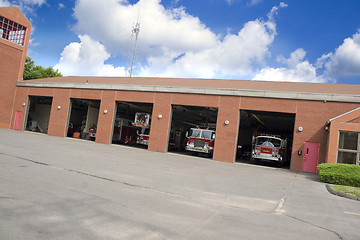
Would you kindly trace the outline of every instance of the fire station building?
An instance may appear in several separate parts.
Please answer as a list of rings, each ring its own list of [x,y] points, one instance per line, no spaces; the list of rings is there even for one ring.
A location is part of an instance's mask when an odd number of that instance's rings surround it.
[[[211,156],[214,160],[233,163],[250,157],[253,136],[261,133],[280,136],[287,140],[288,161],[291,171],[316,172],[317,163],[337,163],[360,164],[360,85],[352,85],[233,80],[118,77],[80,77],[74,76],[22,81],[22,77],[31,29],[31,24],[17,7],[0,8],[0,127],[23,131],[34,131],[60,137],[77,137],[88,140],[90,128],[96,128],[95,143],[110,144],[122,142],[117,131],[120,122],[133,121],[137,112],[149,113],[150,117],[148,151],[164,152],[173,151],[184,155],[182,147],[187,131],[192,128],[201,127],[214,129],[216,133],[214,151]]]

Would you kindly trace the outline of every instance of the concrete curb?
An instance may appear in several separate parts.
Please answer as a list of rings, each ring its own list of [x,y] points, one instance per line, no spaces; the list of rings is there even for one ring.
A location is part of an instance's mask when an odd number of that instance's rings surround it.
[[[330,184],[326,184],[326,187],[328,191],[332,194],[346,198],[358,201],[360,201],[360,197],[355,196],[348,194],[336,191],[332,188]]]

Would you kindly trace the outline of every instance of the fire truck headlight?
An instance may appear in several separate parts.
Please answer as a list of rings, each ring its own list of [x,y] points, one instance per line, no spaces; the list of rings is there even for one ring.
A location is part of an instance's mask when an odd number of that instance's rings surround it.
[[[272,156],[275,157],[278,155],[279,151],[278,149],[273,149]]]

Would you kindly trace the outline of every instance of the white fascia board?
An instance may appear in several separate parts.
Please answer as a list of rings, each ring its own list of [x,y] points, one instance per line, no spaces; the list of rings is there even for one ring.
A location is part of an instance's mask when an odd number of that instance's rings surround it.
[[[335,117],[329,120],[328,121],[327,123],[329,124],[330,123],[334,120],[341,117],[351,113],[355,111],[360,110],[360,106],[359,108],[357,108],[345,113]]]

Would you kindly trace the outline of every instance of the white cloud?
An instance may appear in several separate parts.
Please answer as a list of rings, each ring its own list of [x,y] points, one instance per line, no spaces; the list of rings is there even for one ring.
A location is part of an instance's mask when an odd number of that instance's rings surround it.
[[[67,46],[65,48],[61,54],[61,57],[59,62],[54,68],[59,70],[63,75],[68,76],[80,75],[81,76],[125,76],[124,68],[120,67],[115,67],[110,64],[105,64],[105,61],[109,59],[111,56],[106,50],[104,46],[100,43],[91,39],[88,35],[79,35],[80,43],[76,42],[71,43]]]
[[[136,69],[137,75],[146,76],[191,77],[203,77],[207,78],[220,77],[239,77],[239,75],[251,75],[253,71],[253,65],[264,64],[266,57],[270,56],[269,47],[274,40],[276,33],[276,24],[273,18],[280,8],[287,6],[283,3],[275,7],[269,12],[267,20],[259,19],[245,23],[236,35],[229,33],[223,37],[217,35],[202,23],[199,18],[189,15],[183,7],[165,9],[160,0],[141,0],[133,5],[124,0],[110,0],[103,2],[96,0],[77,0],[74,10],[74,15],[78,22],[73,29],[81,34],[86,34],[96,41],[100,41],[112,55],[119,55],[126,56],[130,48],[130,37],[131,29],[138,17],[141,25],[137,50],[139,63]]]
[[[249,0],[248,5],[251,6],[256,5],[262,2],[264,0]]]
[[[266,67],[260,70],[258,74],[253,77],[253,80],[283,81],[286,82],[325,82],[329,81],[325,77],[321,75],[317,75],[316,67],[311,64],[306,60],[304,60],[306,53],[303,49],[299,48],[290,54],[290,57],[287,59],[281,56],[277,58],[278,62],[285,64],[288,67],[280,68],[276,68]]]
[[[325,68],[325,74],[333,78],[340,77],[345,77],[360,76],[360,31],[356,33],[351,37],[346,38],[340,46],[336,49],[334,53],[330,53],[322,56],[318,61],[318,65],[319,67],[324,64]]]
[[[0,7],[7,7],[11,6],[11,3],[9,1],[5,0],[0,0]]]
[[[77,22],[73,29],[80,34],[80,43],[70,43],[64,50],[57,66],[65,75],[112,75],[121,76],[125,75],[124,67],[115,67],[104,62],[111,57],[119,55],[126,58],[131,49],[130,38],[131,30],[138,19],[141,25],[137,50],[137,63],[133,75],[144,76],[178,77],[223,78],[248,78],[258,80],[287,81],[298,82],[330,82],[340,76],[360,76],[360,31],[346,39],[333,53],[325,54],[318,59],[316,64],[310,63],[306,58],[306,51],[300,48],[291,53],[289,58],[277,57],[277,61],[285,66],[277,68],[267,66],[258,71],[254,70],[265,65],[267,58],[271,56],[269,49],[277,34],[275,17],[281,8],[288,7],[282,2],[271,9],[267,15],[267,19],[260,18],[246,23],[240,27],[237,33],[229,32],[224,35],[217,35],[196,17],[188,14],[184,7],[172,7],[167,9],[162,5],[160,0],[140,0],[135,4],[131,4],[126,0],[109,0],[102,2],[95,0],[78,0],[75,5],[74,14]],[[252,4],[258,4],[259,0],[249,0]],[[172,6],[176,6],[179,2],[174,0]],[[227,0],[230,5],[233,0]]]
[[[46,3],[46,0],[23,0],[21,1],[23,4],[32,5],[36,5],[40,6]]]
[[[46,0],[23,0],[19,1],[11,0],[0,0],[0,7],[16,6],[19,7],[20,10],[26,14],[28,13],[32,13],[34,12],[34,8],[37,7],[41,6],[44,4],[46,4]]]
[[[173,60],[178,56],[173,56],[170,51],[160,57],[152,57],[148,58],[148,66],[143,69],[142,75],[172,76],[179,77],[183,76],[190,77],[194,77],[211,78],[219,75],[224,76],[246,75],[252,73],[252,64],[262,62],[265,57],[269,55],[268,47],[274,39],[275,33],[267,28],[266,23],[260,20],[247,22],[238,34],[228,34],[222,41],[218,40],[217,44],[213,47],[197,51],[191,51],[185,52],[179,59]]]
[[[306,53],[302,48],[298,49],[291,53],[290,58],[287,59],[282,56],[277,56],[277,61],[282,64],[286,65],[286,67],[278,68],[265,67],[258,72],[253,78],[255,80],[287,81],[298,82],[336,82],[336,79],[340,77],[349,77],[360,76],[360,30],[351,37],[345,39],[342,44],[331,53],[325,54],[318,58],[315,65],[311,64],[306,60],[304,60]]]
[[[258,4],[264,1],[262,0],[247,0],[246,3],[248,6],[253,6]],[[234,3],[236,1],[240,1],[238,0],[226,0],[226,2],[230,5]]]
[[[59,10],[65,8],[65,5],[63,3],[59,3],[58,6],[58,8]]]
[[[226,2],[230,5],[236,0],[226,0]]]
[[[273,41],[276,34],[276,25],[273,18],[279,9],[279,7],[286,7],[286,4],[272,9],[268,15],[268,20],[266,21],[259,19],[253,21],[247,22],[241,30],[236,34],[232,34],[228,33],[222,40],[218,38],[215,44],[207,48],[181,52],[177,56],[175,52],[168,51],[163,55],[157,58],[151,57],[147,59],[148,65],[142,69],[141,75],[145,76],[149,75],[183,77],[196,77],[207,78],[222,77],[231,78],[241,76],[251,75],[253,64],[263,64],[265,57],[270,56],[268,48]]]
[[[131,5],[126,1],[110,0],[103,2],[96,0],[78,0],[74,10],[74,15],[78,22],[74,28],[77,32],[89,34],[92,38],[103,42],[107,49],[114,53],[121,53],[126,55],[128,53],[131,29],[137,20],[138,15],[141,26],[140,29],[140,36],[138,48],[143,57],[161,54],[162,47],[180,51],[184,49],[194,50],[208,47],[215,44],[217,39],[215,34],[214,34],[202,24],[198,18],[188,15],[183,8],[166,9],[160,4],[160,0],[140,0],[137,4]]]

